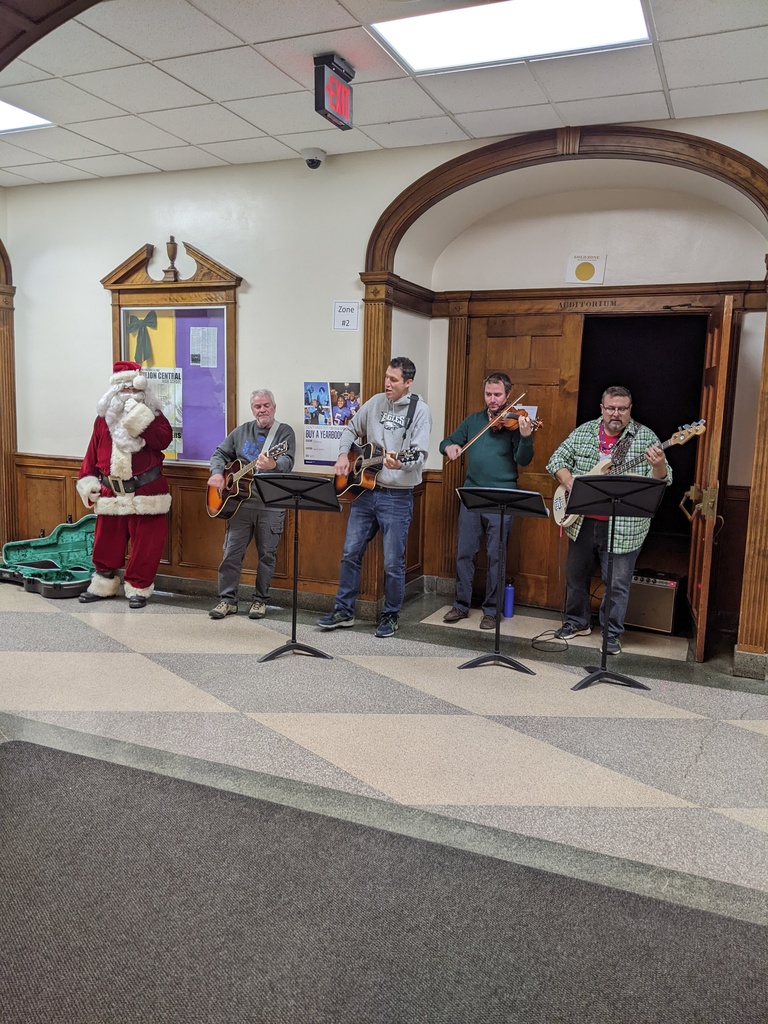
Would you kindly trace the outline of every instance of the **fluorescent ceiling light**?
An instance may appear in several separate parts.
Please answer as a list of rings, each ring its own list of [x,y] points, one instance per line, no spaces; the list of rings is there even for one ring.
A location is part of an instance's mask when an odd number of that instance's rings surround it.
[[[640,0],[507,0],[500,2],[374,24],[372,28],[414,72],[432,71],[507,62],[530,58],[586,51],[650,41]]]
[[[53,123],[0,100],[0,133],[5,133],[49,126]]]

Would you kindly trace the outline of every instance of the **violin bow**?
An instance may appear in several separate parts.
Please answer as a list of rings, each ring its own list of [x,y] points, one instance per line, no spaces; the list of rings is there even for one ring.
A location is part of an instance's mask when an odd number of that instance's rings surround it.
[[[525,396],[526,392],[523,392],[518,398],[508,404],[501,410],[475,435],[460,449],[459,455],[463,454],[473,443],[489,429],[500,420]]]

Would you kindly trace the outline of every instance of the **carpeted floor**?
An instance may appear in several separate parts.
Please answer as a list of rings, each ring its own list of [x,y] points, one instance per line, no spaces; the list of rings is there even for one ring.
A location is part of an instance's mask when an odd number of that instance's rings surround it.
[[[768,931],[764,927],[346,821],[17,740],[0,746],[0,884],[2,893],[0,1003],[2,1024],[219,1024],[361,1024],[368,1021],[533,1024],[763,1022],[768,1016],[765,977]]]

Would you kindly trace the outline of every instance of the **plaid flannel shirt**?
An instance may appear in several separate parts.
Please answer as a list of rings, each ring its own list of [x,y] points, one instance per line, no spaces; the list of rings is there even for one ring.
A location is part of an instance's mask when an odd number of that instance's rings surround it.
[[[604,457],[599,452],[599,426],[602,419],[598,418],[579,425],[555,451],[548,462],[546,469],[554,477],[558,470],[566,468],[575,475],[589,473]],[[614,553],[623,554],[637,550],[642,546],[650,528],[651,520],[646,518],[626,517],[615,517]],[[660,440],[650,429],[630,419],[619,440],[629,434],[631,441],[624,461],[628,461],[642,455],[650,445],[660,445]],[[580,517],[564,531],[570,539],[575,540],[580,530],[584,517]],[[631,470],[635,474],[652,476],[652,468],[646,461]],[[672,470],[667,462],[667,486],[672,482]]]

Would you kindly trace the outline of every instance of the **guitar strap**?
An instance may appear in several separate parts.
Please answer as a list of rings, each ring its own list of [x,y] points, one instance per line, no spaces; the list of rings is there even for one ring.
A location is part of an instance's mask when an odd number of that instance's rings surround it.
[[[410,403],[405,418],[403,432],[403,444],[405,444],[405,439],[408,431],[414,419],[416,406],[418,403],[420,395],[416,394],[410,394]]]
[[[260,454],[263,452],[265,453],[269,451],[280,424],[279,422],[275,420],[272,425],[262,447]],[[259,470],[254,470],[255,473],[262,472]]]

